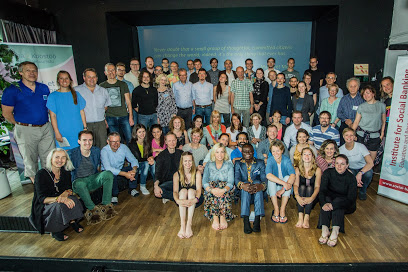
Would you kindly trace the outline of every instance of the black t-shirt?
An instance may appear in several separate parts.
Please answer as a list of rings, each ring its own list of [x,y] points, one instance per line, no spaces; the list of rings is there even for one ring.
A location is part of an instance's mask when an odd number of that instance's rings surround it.
[[[324,72],[319,69],[315,70],[314,70],[309,69],[304,72],[310,72],[312,74],[311,83],[312,89],[319,90],[320,86],[320,80],[325,78],[325,76]]]
[[[138,112],[140,114],[144,115],[148,115],[156,113],[156,109],[158,105],[158,94],[157,89],[151,86],[149,88],[145,88],[140,85],[133,90],[132,99],[132,107],[135,108],[139,107]]]

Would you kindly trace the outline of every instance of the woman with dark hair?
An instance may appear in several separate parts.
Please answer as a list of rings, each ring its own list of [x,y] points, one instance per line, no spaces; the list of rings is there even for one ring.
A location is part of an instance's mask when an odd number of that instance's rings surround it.
[[[214,87],[213,94],[214,110],[220,111],[219,112],[223,118],[224,122],[224,124],[227,128],[230,124],[230,104],[231,88],[228,84],[228,80],[227,76],[225,72],[220,72],[219,76],[219,80],[218,84]]]
[[[303,81],[298,82],[298,86],[296,94],[292,99],[293,105],[293,109],[302,112],[303,122],[309,125],[310,125],[310,117],[314,112],[314,108],[315,108],[312,96],[306,93],[306,83]]]
[[[278,133],[277,137],[276,138],[280,140],[283,140],[287,126],[286,125],[281,123],[280,121],[282,116],[282,114],[279,110],[275,110],[272,114],[271,116],[272,120],[271,125],[275,125],[277,127]]]
[[[132,138],[128,146],[132,153],[136,158],[138,160],[139,164],[138,172],[140,173],[140,189],[143,195],[148,195],[150,194],[146,187],[146,182],[149,170],[154,181],[155,171],[155,161],[153,156],[151,142],[149,139],[145,126],[142,124],[137,124],[133,129],[132,134]]]
[[[321,169],[322,173],[326,171],[329,168],[334,168],[334,159],[339,153],[339,149],[336,142],[334,140],[328,139],[330,140],[325,140],[322,145],[318,152],[318,155],[316,159],[316,162],[319,168]]]
[[[362,88],[361,95],[366,102],[359,105],[357,111],[355,119],[352,128],[356,132],[357,136],[357,141],[365,145],[369,151],[372,159],[374,161],[381,143],[385,135],[386,115],[386,108],[385,104],[375,99],[376,91],[372,86],[368,85]]]
[[[299,217],[297,224],[295,226],[299,228],[309,228],[309,224],[310,214],[314,206],[317,202],[321,180],[321,176],[322,172],[315,162],[315,155],[311,148],[305,147],[301,152],[300,162],[298,164],[297,168],[295,168],[296,176],[294,186],[294,194],[296,198]]]
[[[71,172],[74,168],[72,163],[66,151],[60,148],[55,148],[48,154],[44,168],[38,171],[35,177],[34,188],[34,195],[32,205],[30,220],[31,224],[42,234],[46,232],[51,232],[52,237],[59,241],[66,241],[69,237],[62,232],[70,225],[77,233],[83,232],[83,228],[78,222],[83,216],[83,206],[76,196],[74,196],[72,191]]]
[[[266,127],[266,110],[268,102],[267,99],[268,99],[269,85],[267,81],[265,81],[264,72],[263,68],[258,68],[256,71],[255,83],[254,81],[253,86],[254,90],[253,91],[254,109],[253,113],[259,113],[262,118],[262,125]]]
[[[78,133],[87,128],[85,114],[84,110],[86,103],[82,96],[77,92],[76,92],[72,86],[72,79],[69,73],[65,71],[59,71],[57,75],[57,83],[60,88],[56,91],[50,94],[47,101],[47,108],[49,109],[51,122],[55,134],[56,142],[56,146],[65,149],[71,149],[78,146]]]
[[[230,139],[229,146],[234,149],[237,144],[237,138],[236,140],[237,135],[241,132],[247,132],[247,129],[244,127],[243,126],[241,122],[240,117],[237,113],[233,113],[231,116],[231,126],[227,128],[226,133],[228,133],[230,135]]]
[[[153,155],[154,158],[162,151],[166,149],[166,146],[163,131],[161,125],[157,124],[155,124],[151,126],[152,141],[151,143]]]
[[[177,172],[173,176],[173,194],[174,200],[179,207],[181,225],[180,230],[178,233],[178,237],[182,239],[185,238],[189,238],[193,236],[192,226],[192,222],[195,208],[198,206],[200,201],[202,188],[202,180],[201,173],[196,168],[192,153],[188,152],[183,152],[181,156],[179,167]],[[186,224],[186,214],[188,211],[188,218]]]
[[[335,168],[329,169],[323,173],[319,196],[320,207],[321,207],[319,218],[318,227],[322,229],[322,234],[318,241],[321,244],[326,244],[331,247],[336,246],[338,238],[339,232],[344,232],[344,215],[352,213],[356,210],[357,182],[355,176],[348,170],[349,162],[347,156],[340,154],[335,159]],[[332,231],[330,234],[330,223],[332,223]]]
[[[200,144],[206,146],[207,141],[206,138],[206,134],[207,134],[206,130],[203,129],[203,116],[199,115],[195,115],[192,122],[191,127],[188,129],[187,133],[190,143],[192,140],[191,135],[192,131],[194,128],[198,128],[203,131],[203,136],[201,139]]]

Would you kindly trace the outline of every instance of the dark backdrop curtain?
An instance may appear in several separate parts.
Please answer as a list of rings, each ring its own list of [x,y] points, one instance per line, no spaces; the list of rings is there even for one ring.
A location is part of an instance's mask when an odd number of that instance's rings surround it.
[[[56,44],[56,32],[54,31],[37,28],[31,26],[25,25],[20,24],[4,20],[1,20],[2,24],[3,34],[3,42],[25,43],[48,44]]]

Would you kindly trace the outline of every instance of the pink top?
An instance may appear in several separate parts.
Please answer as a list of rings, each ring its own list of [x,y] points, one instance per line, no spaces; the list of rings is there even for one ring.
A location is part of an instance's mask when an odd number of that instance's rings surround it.
[[[316,159],[316,163],[320,169],[321,169],[322,173],[329,168],[334,168],[334,161],[333,159],[332,163],[328,163],[324,158],[319,155],[318,155]]]
[[[166,144],[165,144],[161,147],[160,145],[156,143],[155,139],[153,139],[152,142],[152,149],[162,149],[162,150],[166,149]],[[153,157],[155,158],[159,153],[157,152],[153,152]]]
[[[282,139],[283,125],[282,128],[278,131],[277,138],[277,139],[282,140]]]

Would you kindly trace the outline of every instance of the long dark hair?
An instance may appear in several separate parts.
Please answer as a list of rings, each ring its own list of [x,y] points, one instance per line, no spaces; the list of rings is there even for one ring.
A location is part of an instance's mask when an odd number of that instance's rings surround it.
[[[73,82],[71,75],[70,76],[69,72],[62,70],[60,70],[57,75],[57,83],[59,86],[58,80],[61,74],[67,74],[70,80],[70,83],[69,88],[71,92],[75,106],[76,105],[78,104],[76,91],[74,89],[72,86],[72,80]]]
[[[151,126],[150,130],[150,134],[153,135],[153,129],[157,128],[158,129],[162,132],[161,136],[160,137],[160,141],[159,143],[160,147],[163,147],[165,143],[165,138],[163,132],[163,130],[160,124],[155,124]],[[151,135],[152,139],[152,141],[154,137],[152,136]],[[152,142],[151,140],[150,142]]]
[[[222,97],[223,90],[222,92],[222,88],[219,81],[216,88],[216,90],[217,100],[221,95]],[[227,79],[225,83],[225,84],[227,87],[228,89],[228,77],[226,73],[225,72],[221,72],[219,73],[219,77],[220,79],[221,75],[225,75]]]
[[[132,140],[136,142],[137,142],[138,138],[137,135],[137,131],[141,129],[144,129],[146,133],[145,137],[143,140],[143,158],[147,158],[152,151],[151,142],[152,141],[149,141],[150,138],[148,134],[150,133],[146,130],[146,127],[142,124],[136,124],[133,129],[132,134]]]
[[[241,122],[240,123],[238,127],[238,132],[242,132],[243,131],[243,127],[240,117],[240,115],[236,113],[233,113],[231,116],[231,125],[230,129],[233,134],[235,130],[235,127],[232,121],[233,117],[239,118],[237,119]]]

